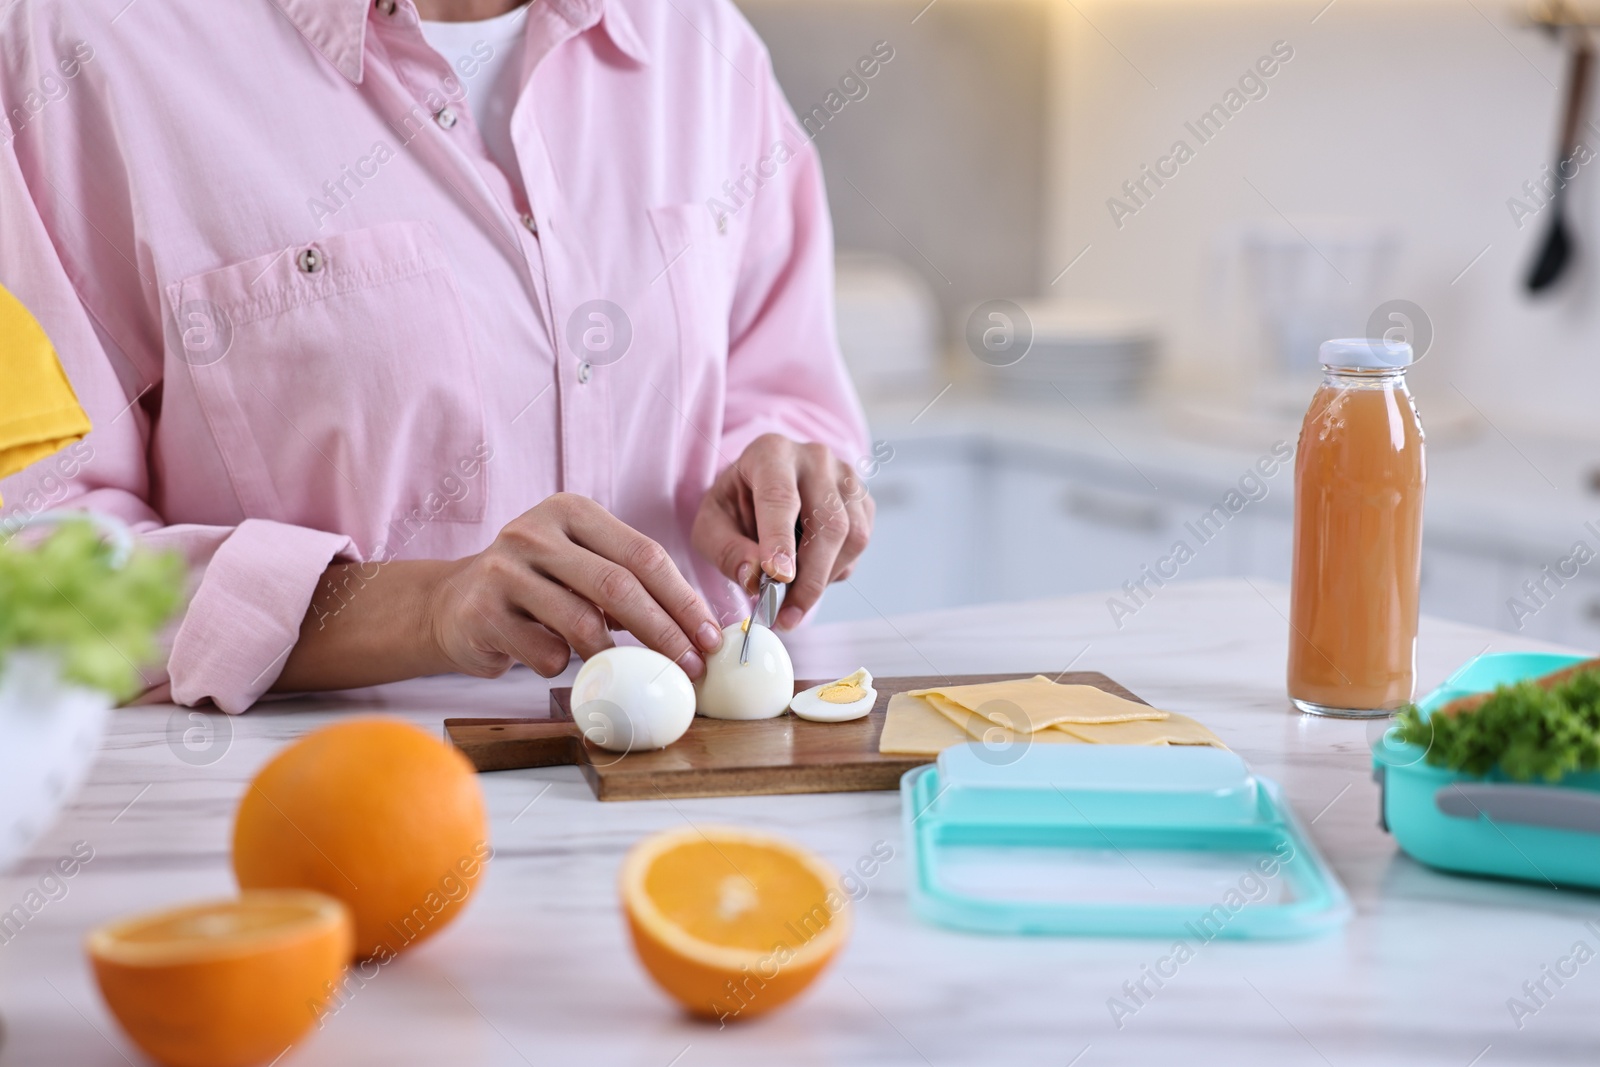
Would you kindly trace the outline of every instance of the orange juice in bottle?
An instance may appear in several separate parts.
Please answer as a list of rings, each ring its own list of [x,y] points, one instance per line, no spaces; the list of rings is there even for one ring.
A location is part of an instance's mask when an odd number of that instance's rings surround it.
[[[1423,430],[1404,376],[1412,357],[1410,344],[1351,338],[1325,342],[1319,351],[1325,377],[1303,421],[1295,465],[1294,540],[1287,692],[1295,706],[1303,712],[1350,717],[1386,716],[1413,699],[1425,474]]]

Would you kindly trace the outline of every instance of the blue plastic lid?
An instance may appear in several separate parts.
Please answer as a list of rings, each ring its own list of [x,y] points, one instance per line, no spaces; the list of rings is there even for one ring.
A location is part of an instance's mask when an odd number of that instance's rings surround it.
[[[1203,746],[1074,745],[1034,744],[1001,758],[978,742],[947,747],[936,760],[942,790],[934,803],[942,820],[960,823],[1006,821],[1029,824],[1090,822],[1120,825],[1228,825],[1254,822],[1259,816],[1256,783],[1244,761],[1232,751]]]
[[[1000,751],[971,742],[944,750],[935,764],[913,768],[901,779],[902,819],[911,866],[908,890],[914,913],[941,926],[989,933],[1159,937],[1202,944],[1215,938],[1300,937],[1335,929],[1352,914],[1345,892],[1273,782],[1253,775],[1237,754],[1207,747],[1032,744]]]

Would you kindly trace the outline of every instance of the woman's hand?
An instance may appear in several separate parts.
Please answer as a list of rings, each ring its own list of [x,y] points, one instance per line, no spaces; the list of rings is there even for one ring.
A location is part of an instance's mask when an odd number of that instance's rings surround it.
[[[858,474],[821,443],[801,444],[775,433],[756,438],[733,465],[720,473],[700,507],[692,532],[693,547],[745,590],[754,593],[760,570],[789,585],[776,625],[779,629],[793,629],[816,604],[829,583],[848,577],[870,537],[875,506]],[[793,533],[798,519],[803,533],[798,547]]]
[[[549,678],[563,672],[574,650],[584,659],[613,644],[609,629],[621,627],[679,664],[695,680],[705,672],[702,654],[721,646],[721,631],[711,610],[682,576],[664,549],[584,497],[558,493],[508,524],[485,551],[456,561],[398,561],[382,564],[335,564],[327,569],[274,691],[304,691],[349,688],[450,671],[485,677],[499,676],[518,661]]]
[[[498,676],[518,661],[549,678],[565,669],[574,650],[582,659],[613,645],[609,631],[613,622],[678,664],[696,681],[705,671],[702,655],[721,645],[721,630],[708,606],[683,577],[664,548],[614,517],[590,499],[570,494],[556,494],[507,525],[485,551],[452,564],[435,583],[427,611],[432,638],[454,671],[479,676]]]

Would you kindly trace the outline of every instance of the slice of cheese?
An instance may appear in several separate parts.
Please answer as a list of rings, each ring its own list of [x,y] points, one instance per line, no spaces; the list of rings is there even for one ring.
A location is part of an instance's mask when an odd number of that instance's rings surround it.
[[[995,730],[1009,730],[947,699],[935,692],[929,692],[916,698],[923,701],[971,738],[981,740],[986,729]]]
[[[890,755],[935,756],[949,746],[970,741],[969,735],[923,700],[905,693],[897,693],[890,697],[879,745],[880,753]]]
[[[941,687],[911,691],[910,695],[918,697],[937,696],[988,719],[997,725],[1033,734],[1059,724],[1111,723],[1165,719],[1168,713],[1144,704],[1125,699],[1088,685],[1058,685],[1040,674],[1032,678],[959,686]]]
[[[880,753],[888,755],[936,756],[947,747],[975,740],[996,743],[1010,740],[1011,734],[985,718],[940,698],[899,693],[891,696],[879,747]],[[1036,732],[1027,739],[1030,743],[1074,743],[1160,745],[1198,745],[1227,748],[1216,736],[1193,718],[1171,713],[1166,720],[1059,726]]]
[[[1080,739],[1053,729],[1025,733],[1013,727],[1021,724],[1012,722],[1015,717],[997,713],[1001,723],[977,714],[934,693],[921,698],[950,721],[962,729],[969,739],[993,745],[1036,742],[1055,743],[1079,743]]]
[[[1086,743],[1128,745],[1185,745],[1206,746],[1226,749],[1226,745],[1207,728],[1196,720],[1180,714],[1172,713],[1165,720],[1093,724],[1062,724],[1040,733],[1044,734],[1063,733]],[[1035,734],[1034,739],[1039,740],[1042,734]]]

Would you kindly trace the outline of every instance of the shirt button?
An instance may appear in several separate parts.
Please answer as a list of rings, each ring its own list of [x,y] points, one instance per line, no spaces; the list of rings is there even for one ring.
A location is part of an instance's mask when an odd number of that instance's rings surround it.
[[[448,130],[454,126],[457,121],[457,117],[454,111],[450,107],[445,107],[435,113],[435,120],[440,127]]]
[[[395,12],[397,8],[396,0],[376,0],[375,6],[379,13],[388,16],[392,16]]]
[[[580,384],[586,384],[590,381],[592,374],[592,366],[590,362],[586,360],[578,364],[577,373],[577,379]]]
[[[531,213],[523,213],[520,218],[521,223],[533,234],[537,235],[539,231],[536,219]]]
[[[312,274],[318,272],[323,266],[325,261],[323,256],[316,248],[305,248],[299,252],[296,258],[298,269],[305,273]]]

